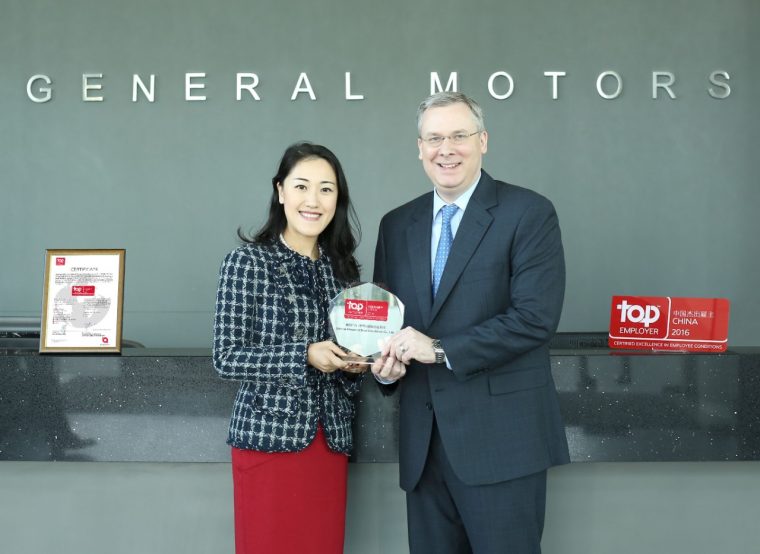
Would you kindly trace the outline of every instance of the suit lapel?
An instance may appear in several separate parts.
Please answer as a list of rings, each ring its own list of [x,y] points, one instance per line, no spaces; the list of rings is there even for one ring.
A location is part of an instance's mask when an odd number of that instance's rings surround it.
[[[421,207],[417,209],[410,225],[406,230],[406,234],[409,260],[409,269],[411,273],[422,319],[427,324],[429,320],[432,301],[431,266],[430,259],[432,224],[432,192],[424,197]]]
[[[497,204],[496,191],[495,185],[490,177],[483,171],[481,175],[481,179],[467,206],[452,246],[431,311],[429,323],[436,317],[470,259],[477,249],[485,234],[493,221],[493,217],[488,210]]]

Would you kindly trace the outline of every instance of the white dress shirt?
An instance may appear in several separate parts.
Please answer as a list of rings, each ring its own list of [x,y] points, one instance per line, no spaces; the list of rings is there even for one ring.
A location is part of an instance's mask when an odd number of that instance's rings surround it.
[[[442,223],[442,215],[441,210],[447,204],[438,194],[437,190],[434,190],[433,205],[433,218],[431,238],[431,268],[435,265],[435,261],[438,245],[440,239]],[[452,236],[453,240],[456,236],[457,232],[466,208],[480,180],[480,172],[475,182],[453,202],[459,209],[455,213],[450,221]],[[447,356],[444,353],[446,367],[450,370],[452,369]],[[431,272],[431,287],[432,285],[432,270]]]
[[[431,242],[431,269],[435,264],[435,260],[438,244],[440,239],[442,223],[442,217],[441,210],[447,204],[438,194],[437,190],[434,189],[433,204],[433,212]],[[480,172],[477,178],[473,184],[453,202],[459,208],[451,220],[451,225],[452,237],[455,238],[459,226],[467,206],[480,180]],[[382,384],[391,384],[396,381],[392,379],[384,379],[375,375],[375,378]],[[445,359],[445,363],[448,369],[452,369],[447,356]],[[432,270],[431,272],[431,295],[432,293]]]
[[[441,210],[447,204],[438,194],[437,190],[434,190],[433,205],[433,215],[431,239],[431,268],[435,265],[435,261],[438,244],[440,239],[442,223],[442,217]],[[465,210],[480,180],[480,173],[474,183],[452,203],[459,208],[452,218],[451,223],[452,238],[455,238]],[[431,272],[431,285],[432,283],[432,270]]]

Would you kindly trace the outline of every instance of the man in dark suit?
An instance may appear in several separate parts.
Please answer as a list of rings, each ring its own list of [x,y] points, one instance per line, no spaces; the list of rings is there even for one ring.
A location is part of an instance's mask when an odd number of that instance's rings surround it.
[[[565,282],[564,258],[557,215],[551,202],[535,192],[492,179],[481,167],[488,139],[479,105],[463,94],[444,92],[429,97],[418,108],[419,158],[435,189],[388,213],[381,221],[375,257],[374,280],[387,286],[406,305],[405,327],[384,346],[382,359],[372,367],[377,379],[400,392],[400,485],[407,493],[409,540],[411,553],[538,554],[544,521],[547,467],[569,462],[568,448],[550,368],[549,344],[560,318]]]

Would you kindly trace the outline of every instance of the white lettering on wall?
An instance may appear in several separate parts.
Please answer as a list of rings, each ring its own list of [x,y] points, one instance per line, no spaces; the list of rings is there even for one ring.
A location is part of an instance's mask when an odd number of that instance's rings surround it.
[[[96,74],[82,74],[82,100],[86,102],[103,102],[103,96],[98,96],[90,95],[89,91],[94,90],[102,90],[102,84],[98,83],[90,83],[90,79],[103,79],[103,73]]]
[[[430,95],[440,92],[458,92],[458,75],[456,71],[449,74],[449,77],[445,89],[443,86],[439,76],[438,72],[430,72]]]
[[[54,90],[53,79],[47,74],[35,74],[28,78],[26,85],[26,94],[29,100],[35,103],[45,103],[53,100]],[[134,73],[131,77],[131,102],[147,101],[151,103],[156,101],[156,74],[144,74]],[[487,92],[493,99],[504,100],[512,97],[516,89],[516,81],[507,71],[497,71],[489,75],[487,82]],[[650,97],[656,100],[667,96],[671,99],[678,99],[675,90],[676,73],[669,71],[651,71]],[[614,70],[607,70],[598,74],[596,81],[596,91],[601,98],[609,100],[619,98],[624,90],[622,76]],[[257,102],[262,100],[257,90],[261,83],[260,75],[250,72],[236,72],[235,97],[238,102],[250,98]],[[104,102],[104,77],[102,73],[82,73],[82,101],[87,102]],[[184,101],[206,101],[207,97],[205,93],[207,72],[184,73]],[[722,100],[731,96],[730,75],[726,70],[715,70],[707,75],[709,83],[704,90],[714,99]],[[430,90],[432,94],[445,91],[454,92],[459,90],[458,71],[447,73],[430,72]],[[559,79],[569,77],[566,70],[544,70],[533,74],[528,90],[534,90],[540,75],[551,80],[551,99],[559,100]],[[317,98],[307,73],[301,72],[298,77],[291,96],[291,101],[297,100],[302,93],[315,102]],[[347,101],[364,101],[367,94],[353,90],[353,72],[344,72],[343,98]],[[563,80],[563,93],[566,97],[571,90],[576,96],[588,86],[585,82],[580,82],[576,79]],[[340,97],[340,90],[329,89],[330,94]],[[469,83],[467,92],[474,90],[478,83]],[[441,76],[446,77],[445,87]]]
[[[149,87],[146,88],[144,83],[138,74],[133,74],[132,97],[132,102],[137,102],[137,91],[139,87],[146,99],[151,103],[155,101],[155,74],[151,74]]]
[[[543,76],[552,77],[552,99],[557,100],[558,98],[558,77],[563,77],[567,75],[567,72],[563,71],[545,71]]]
[[[675,99],[676,97],[671,88],[675,81],[675,76],[672,72],[666,71],[652,71],[652,99],[657,99],[657,90],[661,88],[666,90],[671,99]],[[665,81],[661,80],[664,76]]]
[[[346,71],[345,76],[345,100],[362,100],[365,98],[363,94],[352,94],[351,89],[351,73]]]
[[[727,82],[718,81],[717,78],[720,77],[726,81],[730,79],[728,72],[721,70],[716,70],[711,73],[709,77],[710,83],[722,89],[722,92],[718,92],[712,86],[707,90],[710,96],[716,99],[726,99],[731,93],[731,89]]]
[[[296,100],[298,94],[303,93],[307,93],[312,101],[316,100],[316,97],[306,73],[302,72],[299,76],[298,80],[294,89],[291,97],[291,101]]]
[[[33,76],[28,80],[26,89],[28,98],[36,103],[41,103],[48,102],[52,97],[52,89],[48,86],[43,86],[39,87],[39,92],[41,92],[43,96],[36,96],[33,91],[33,87],[36,81],[42,80],[48,85],[52,85],[52,80],[46,75],[42,74],[38,74]]]
[[[206,101],[206,95],[194,95],[191,91],[205,88],[205,83],[197,83],[193,82],[193,79],[206,77],[206,73],[202,72],[196,73],[185,73],[185,101]]]
[[[596,82],[597,93],[603,98],[608,100],[617,98],[622,93],[622,80],[619,74],[614,71],[609,70],[601,73],[599,75]],[[612,77],[617,82],[617,87],[614,93],[610,94],[605,93],[602,86],[603,82],[606,77]]]
[[[488,89],[489,93],[494,99],[501,100],[509,98],[512,94],[514,90],[514,83],[513,79],[509,73],[502,71],[492,73],[488,80]],[[506,79],[508,83],[508,87],[506,93],[499,94],[495,91],[494,84],[495,81],[499,76]]]
[[[253,73],[236,73],[236,101],[242,101],[242,91],[246,89],[256,101],[260,101],[260,98],[255,89],[259,83],[259,78],[257,74]],[[245,84],[243,81],[245,79],[250,81]]]

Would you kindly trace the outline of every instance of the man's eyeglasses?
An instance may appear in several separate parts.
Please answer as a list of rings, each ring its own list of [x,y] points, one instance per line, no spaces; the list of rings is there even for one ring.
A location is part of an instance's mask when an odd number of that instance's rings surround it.
[[[438,136],[438,135],[425,138],[421,138],[421,140],[431,147],[440,147],[447,138],[451,144],[456,145],[464,144],[468,138],[481,132],[482,131],[476,131],[470,134],[462,133],[458,133],[448,136]]]

